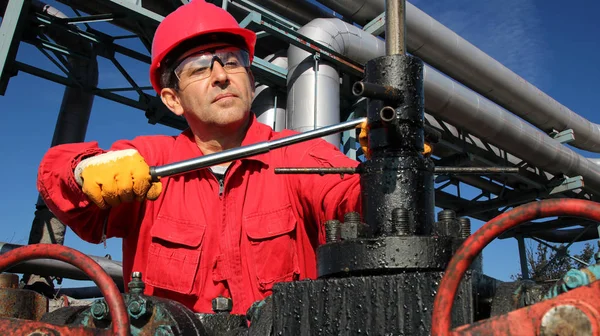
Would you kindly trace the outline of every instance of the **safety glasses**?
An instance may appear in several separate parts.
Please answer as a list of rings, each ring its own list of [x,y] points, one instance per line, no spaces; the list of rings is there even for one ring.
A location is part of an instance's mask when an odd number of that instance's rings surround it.
[[[216,60],[224,69],[229,74],[245,72],[246,68],[250,67],[250,62],[248,53],[241,49],[234,47],[225,48],[207,51],[201,51],[187,57],[175,68],[174,73],[176,77],[180,80],[184,79],[188,82],[200,80],[207,78],[211,75],[212,69]]]

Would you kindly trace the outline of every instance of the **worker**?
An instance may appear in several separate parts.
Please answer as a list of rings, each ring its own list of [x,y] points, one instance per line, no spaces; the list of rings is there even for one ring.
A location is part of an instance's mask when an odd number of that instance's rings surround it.
[[[194,0],[172,12],[159,25],[153,38],[150,80],[165,106],[175,114],[186,119],[189,128],[176,136],[140,136],[133,139],[116,141],[108,150],[99,148],[97,142],[66,144],[51,148],[42,159],[38,175],[38,189],[49,209],[81,238],[92,243],[100,243],[111,237],[122,237],[124,278],[129,279],[132,272],[141,272],[146,294],[174,299],[196,312],[212,313],[212,299],[221,296],[232,298],[234,314],[244,314],[252,304],[270,295],[274,283],[316,278],[316,248],[325,241],[324,221],[342,218],[346,212],[360,211],[360,184],[358,175],[275,175],[275,167],[354,167],[359,163],[347,157],[334,146],[321,139],[304,142],[224,164],[152,181],[148,168],[296,134],[290,131],[277,132],[258,122],[251,109],[254,92],[254,78],[250,68],[254,55],[256,34],[241,27],[226,10],[201,0]]]

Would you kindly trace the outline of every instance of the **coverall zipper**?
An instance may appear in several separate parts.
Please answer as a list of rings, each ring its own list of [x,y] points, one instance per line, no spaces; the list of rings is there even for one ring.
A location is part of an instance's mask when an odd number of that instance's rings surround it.
[[[220,178],[216,178],[218,179],[219,187],[219,197],[222,198],[224,189],[224,176]]]

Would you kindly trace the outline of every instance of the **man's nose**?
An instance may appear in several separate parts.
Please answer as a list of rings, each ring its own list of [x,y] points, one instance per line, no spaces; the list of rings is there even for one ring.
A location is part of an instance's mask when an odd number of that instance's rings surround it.
[[[211,72],[211,76],[213,84],[220,84],[226,82],[228,79],[228,75],[221,63],[217,61],[214,61],[213,64]]]

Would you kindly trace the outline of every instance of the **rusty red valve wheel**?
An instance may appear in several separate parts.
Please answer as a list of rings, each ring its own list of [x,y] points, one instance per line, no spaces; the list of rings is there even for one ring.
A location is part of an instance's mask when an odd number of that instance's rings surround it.
[[[112,322],[112,331],[114,335],[123,336],[130,335],[129,318],[121,293],[112,279],[101,267],[98,263],[81,252],[65,246],[53,244],[36,244],[20,247],[10,251],[0,256],[0,273],[6,270],[10,267],[25,261],[36,259],[53,259],[65,262],[77,267],[82,271],[98,286],[108,305]]]
[[[432,336],[448,336],[452,334],[451,327],[451,316],[452,308],[459,285],[467,270],[473,261],[490,242],[506,231],[524,222],[554,216],[571,216],[600,222],[600,203],[585,200],[567,199],[553,199],[533,202],[520,206],[500,215],[488,222],[468,238],[464,242],[452,258],[440,283],[437,295],[434,302],[432,318]]]

